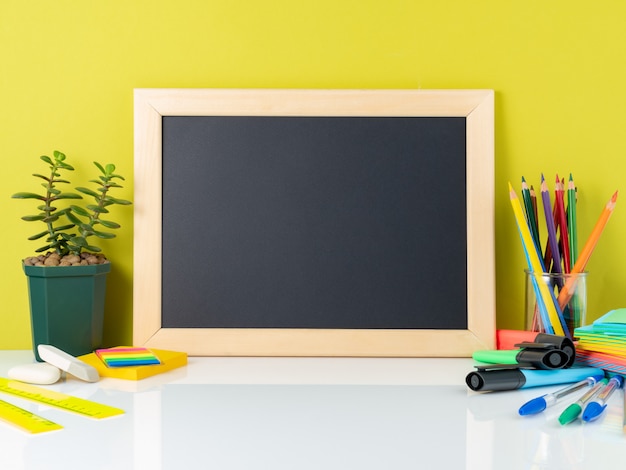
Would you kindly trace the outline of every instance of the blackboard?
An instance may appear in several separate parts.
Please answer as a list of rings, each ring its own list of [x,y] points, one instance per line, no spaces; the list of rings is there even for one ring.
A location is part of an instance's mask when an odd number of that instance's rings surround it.
[[[295,91],[231,90],[151,90],[151,109],[162,107],[150,124],[159,128],[158,139],[151,137],[151,167],[158,166],[158,194],[160,216],[156,230],[160,233],[158,279],[150,272],[150,298],[158,297],[158,316],[150,314],[151,327],[136,319],[134,327],[151,332],[141,343],[160,335],[159,347],[182,331],[191,354],[334,355],[425,355],[448,355],[459,347],[440,344],[437,352],[424,347],[424,334],[471,335],[481,347],[488,346],[493,330],[492,292],[480,312],[487,320],[472,319],[471,294],[479,284],[474,274],[491,283],[493,244],[489,234],[482,236],[480,252],[472,244],[475,209],[468,206],[468,195],[490,194],[494,175],[478,175],[487,188],[474,188],[476,166],[488,172],[493,168],[493,154],[472,159],[472,144],[479,136],[471,113],[393,111],[399,92],[370,92],[358,99],[358,91],[306,92],[307,98]],[[338,334],[340,338],[358,336],[357,346],[322,346]],[[141,185],[155,186],[148,180],[136,187],[136,212],[149,207],[141,204]],[[392,108],[367,107],[368,96],[375,96],[378,104],[390,101]],[[136,254],[147,241],[138,237],[142,216],[136,220]],[[220,335],[220,347],[193,346]],[[397,351],[376,344],[379,340],[388,345],[405,334]],[[479,109],[492,94],[483,92],[471,110]],[[193,93],[201,101],[209,99],[206,110],[197,111]],[[315,94],[330,107],[325,111],[308,97]],[[313,332],[312,343],[322,343],[312,350],[301,337]],[[475,324],[487,324],[485,337],[477,337]],[[249,101],[251,97],[276,106],[270,110]],[[469,263],[476,253],[482,266],[473,270]],[[302,107],[296,113],[288,102],[290,98]],[[135,181],[146,165],[136,165]],[[343,110],[340,103],[348,96],[350,102]],[[135,317],[142,307],[135,298]],[[365,104],[356,112],[350,103]],[[136,110],[136,134],[141,123]],[[135,263],[135,286],[140,285]],[[176,112],[165,109],[175,103]]]
[[[162,326],[169,328],[424,328],[467,329],[466,296],[465,117],[382,117],[168,116],[163,118],[163,215]],[[434,196],[437,204],[428,201]]]

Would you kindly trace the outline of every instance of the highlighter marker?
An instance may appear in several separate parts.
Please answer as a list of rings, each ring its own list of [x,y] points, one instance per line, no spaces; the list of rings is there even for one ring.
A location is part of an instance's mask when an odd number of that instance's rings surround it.
[[[492,370],[479,370],[471,372],[466,376],[466,383],[471,390],[478,391],[496,391],[513,390],[521,388],[528,388],[547,385],[552,385],[572,383],[580,381],[588,377],[600,375],[604,376],[604,370],[592,367],[581,367],[579,368],[549,370],[530,370],[514,369]]]
[[[577,419],[586,403],[590,400],[607,384],[608,380],[607,379],[603,379],[595,385],[578,400],[567,407],[561,414],[558,419],[561,425],[565,425],[572,422]]]
[[[485,363],[498,364],[528,364],[539,369],[557,369],[566,366],[570,358],[564,351],[557,349],[530,349],[504,350],[487,350],[475,351],[472,356],[474,360]]]
[[[535,398],[527,402],[519,408],[519,415],[524,416],[540,413],[547,408],[554,405],[567,396],[585,387],[592,386],[594,385],[603,378],[604,374],[599,374],[596,376],[592,376],[573,384],[551,393],[546,394]]]
[[[587,422],[597,419],[602,413],[606,407],[608,399],[615,390],[622,387],[623,380],[623,376],[616,375],[609,380],[607,385],[603,388],[597,396],[588,403],[583,412],[582,419]]]

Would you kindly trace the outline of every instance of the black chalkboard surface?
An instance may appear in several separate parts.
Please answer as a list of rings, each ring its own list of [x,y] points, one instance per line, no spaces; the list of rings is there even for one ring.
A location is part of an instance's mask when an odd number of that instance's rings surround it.
[[[476,349],[492,349],[495,344],[494,164],[494,92],[488,90],[137,89],[135,93],[133,344],[154,348],[184,351],[191,355],[230,356],[470,356]]]
[[[465,117],[308,117],[252,116],[165,116],[163,120],[163,254],[162,299],[162,325],[167,328],[404,328],[467,329],[465,167],[466,154]]]

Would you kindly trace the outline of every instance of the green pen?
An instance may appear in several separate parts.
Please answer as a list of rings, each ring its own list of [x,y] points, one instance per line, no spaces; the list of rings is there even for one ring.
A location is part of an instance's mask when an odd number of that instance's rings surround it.
[[[561,425],[565,425],[570,423],[577,419],[577,418],[581,413],[585,404],[589,401],[608,383],[608,379],[604,378],[595,385],[578,400],[567,407],[561,414],[558,419]]]
[[[485,350],[475,351],[472,355],[473,359],[480,362],[494,364],[527,364],[539,369],[556,369],[564,367],[569,362],[569,356],[563,351],[559,349],[534,349],[526,348],[528,349],[506,350]]]

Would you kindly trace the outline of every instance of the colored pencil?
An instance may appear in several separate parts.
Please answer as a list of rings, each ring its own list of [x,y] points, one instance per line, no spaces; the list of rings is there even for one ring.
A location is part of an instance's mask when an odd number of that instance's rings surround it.
[[[587,263],[607,223],[615,208],[618,192],[616,191],[606,205],[603,210],[593,230],[587,240],[575,264],[571,269],[572,274],[584,272]],[[567,281],[561,290],[558,297],[558,303],[561,310],[567,304],[573,295],[575,290],[576,276],[571,276]]]
[[[519,200],[510,182],[509,187],[510,200],[527,258],[529,268],[532,272],[539,273],[544,271],[539,254],[536,249]],[[570,333],[564,328],[562,315],[558,309],[554,297],[554,293],[544,282],[533,282],[537,294],[537,298],[541,300],[547,312],[547,315],[554,331],[554,334],[562,336]]]
[[[570,259],[570,269],[576,262],[578,254],[577,225],[576,209],[577,201],[576,187],[575,186],[571,172],[569,176],[567,195],[568,193],[568,206],[567,210],[568,218],[568,231],[569,237]]]
[[[556,218],[558,221],[558,225],[560,233],[560,245],[562,249],[563,273],[570,273],[570,252],[568,236],[569,233],[568,229],[567,218],[564,202],[564,187],[557,174],[556,178],[555,197]]]
[[[543,174],[541,176],[541,195],[544,209],[544,213],[546,221],[546,225],[548,233],[548,243],[550,247],[552,260],[552,271],[558,273],[562,273],[560,257],[558,245],[558,240],[556,236],[556,232],[554,220],[548,187]]]
[[[529,188],[524,177],[522,177],[522,195],[524,203],[525,212],[527,221],[536,247],[538,248],[540,247],[540,243],[538,235],[538,228],[537,219],[535,213],[535,208],[532,201]]]

